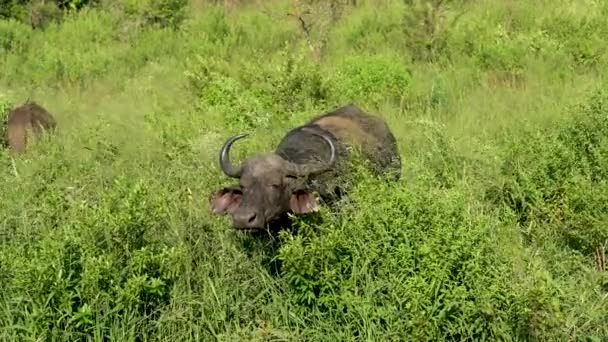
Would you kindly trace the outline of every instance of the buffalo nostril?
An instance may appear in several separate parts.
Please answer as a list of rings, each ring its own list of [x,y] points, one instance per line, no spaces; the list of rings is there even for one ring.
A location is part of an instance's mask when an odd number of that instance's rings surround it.
[[[233,218],[233,222],[236,228],[252,228],[257,227],[261,218],[257,213],[253,212],[240,212],[242,213],[235,214]]]

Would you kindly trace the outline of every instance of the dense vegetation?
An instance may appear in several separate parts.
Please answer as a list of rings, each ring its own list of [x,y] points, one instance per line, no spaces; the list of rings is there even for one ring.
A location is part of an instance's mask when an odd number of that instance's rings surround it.
[[[50,110],[58,120],[58,133],[32,146],[26,155],[13,159],[4,149],[0,157],[0,340],[9,340],[251,340],[575,340],[598,341],[608,339],[608,274],[605,263],[608,235],[608,91],[602,79],[608,68],[608,2],[599,0],[503,1],[455,1],[419,0],[214,2],[198,0],[45,1],[1,0],[0,17],[0,112],[31,98]],[[348,203],[336,211],[323,210],[320,220],[298,219],[296,230],[273,237],[241,235],[231,230],[229,220],[212,216],[207,209],[210,192],[233,181],[222,175],[217,164],[217,150],[229,135],[246,130],[252,137],[234,149],[234,158],[271,149],[285,131],[313,116],[351,101],[386,118],[397,136],[403,159],[403,178],[395,183],[371,177],[363,168],[355,168],[357,183]]]

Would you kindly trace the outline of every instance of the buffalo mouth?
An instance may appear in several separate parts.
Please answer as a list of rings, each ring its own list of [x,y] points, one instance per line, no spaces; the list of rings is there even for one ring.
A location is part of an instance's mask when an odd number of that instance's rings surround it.
[[[269,225],[270,225],[268,222],[264,222],[263,225],[248,226],[244,225],[238,225],[232,224],[232,228],[237,231],[250,232],[262,231],[266,231],[269,229]]]
[[[268,225],[264,226],[266,227],[232,227],[234,231],[238,232],[238,233],[254,235],[267,234],[271,233],[274,230]]]
[[[283,213],[269,220],[266,220],[263,226],[249,227],[245,227],[235,226],[231,227],[236,231],[247,233],[268,233],[276,231],[285,228],[289,228],[292,223],[287,213]]]
[[[233,229],[240,232],[249,233],[254,233],[265,232],[269,230],[267,228],[253,227],[247,227],[239,228],[233,227]]]

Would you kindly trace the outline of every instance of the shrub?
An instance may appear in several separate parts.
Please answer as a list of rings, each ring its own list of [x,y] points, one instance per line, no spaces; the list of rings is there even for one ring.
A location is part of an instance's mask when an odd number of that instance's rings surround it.
[[[571,62],[578,66],[587,67],[592,67],[600,65],[608,61],[608,50],[602,42],[605,35],[608,34],[608,22],[606,18],[608,11],[608,6],[602,5],[605,7],[589,17],[576,18],[571,15],[563,14],[559,16],[553,16],[544,20],[541,24],[541,28],[550,37],[559,42],[563,50],[570,56]]]
[[[299,235],[283,234],[284,246],[279,253],[283,264],[282,275],[290,287],[290,297],[298,303],[300,315],[306,316],[316,314],[332,317],[332,324],[342,325],[350,334],[370,338],[390,335],[402,339],[507,339],[516,336],[523,339],[548,331],[555,332],[563,308],[546,303],[556,289],[541,279],[534,279],[546,286],[539,292],[521,283],[513,272],[510,261],[517,248],[514,241],[496,232],[498,221],[481,213],[469,200],[462,186],[443,191],[427,182],[433,176],[421,173],[416,181],[396,184],[360,179],[352,195],[351,204],[322,227],[316,228],[301,223]]]
[[[458,19],[462,13],[456,13],[453,9],[462,6],[462,0],[451,0],[446,1],[440,0],[402,0],[406,4],[403,15],[403,24],[402,29],[405,37],[404,41],[407,49],[416,60],[429,61],[437,60],[440,56],[444,58],[449,57],[447,47],[449,31],[453,29]]]
[[[239,78],[232,76],[217,63],[213,63],[210,59],[198,57],[196,62],[191,63],[192,67],[188,74],[191,89],[198,99],[197,106],[201,111],[217,111],[223,113],[224,127],[234,127],[240,129],[246,129],[268,124],[271,99],[267,97],[263,99],[255,94],[251,88],[245,87]]]
[[[536,59],[541,59],[546,63],[550,61],[558,68],[563,68],[563,64],[567,62],[559,41],[533,22],[528,17],[532,9],[525,7],[531,5],[523,4],[517,5],[506,5],[505,14],[501,11],[494,13],[490,12],[479,18],[472,18],[462,19],[458,27],[451,31],[447,38],[450,49],[450,54],[458,54],[471,58],[482,70],[513,75],[517,77],[523,76],[524,72],[530,63]],[[511,7],[517,7],[513,11]]]
[[[9,111],[13,108],[14,103],[0,93],[0,146],[3,146],[5,144],[6,128],[6,123],[8,119],[8,115]]]
[[[117,47],[106,49],[99,48],[115,41],[117,24],[116,19],[111,14],[98,10],[85,10],[76,15],[67,17],[62,24],[48,27],[44,35],[32,34],[24,38],[22,43],[18,40],[14,40],[12,52],[6,54],[3,64],[6,71],[2,76],[5,81],[10,84],[17,80],[34,84],[38,87],[58,87],[62,84],[83,85],[106,74],[111,69],[114,73],[124,71],[133,72],[138,66],[130,63],[137,58],[129,58],[129,55],[139,50]],[[124,59],[129,59],[130,64],[124,65]]]
[[[524,40],[520,40],[507,33],[504,27],[500,26],[493,30],[484,32],[483,30],[473,29],[467,32],[469,41],[468,46],[468,52],[483,70],[493,70],[517,73],[521,72],[525,64],[524,58],[530,52],[530,46]]]
[[[245,83],[248,88],[253,89],[262,89],[260,96],[267,96],[271,99],[274,110],[283,112],[292,112],[301,110],[308,104],[315,106],[322,105],[327,98],[328,94],[323,81],[322,70],[319,65],[310,61],[302,51],[291,53],[286,53],[283,49],[272,62],[263,66],[247,68],[244,72]]]
[[[53,3],[48,3],[44,1],[36,1],[28,4],[28,21],[32,28],[37,29],[42,29],[46,28],[49,24],[53,23],[57,23],[61,21],[64,17],[64,13],[61,11],[60,7]]]
[[[0,95],[0,114],[3,122],[5,118],[6,118],[8,113],[13,106],[13,102],[10,100],[5,96],[1,94]]]
[[[301,110],[308,104],[317,105],[324,102],[327,96],[322,80],[320,67],[304,58],[302,54],[289,54],[281,53],[275,58],[265,63],[241,63],[238,73],[233,72],[223,63],[214,61],[210,58],[198,57],[196,61],[192,62],[188,74],[190,88],[199,99],[198,105],[201,110],[208,111],[219,111],[225,114],[225,118],[227,126],[234,125],[241,128],[268,127],[270,120],[284,118],[291,113]]]
[[[57,4],[60,9],[73,10],[78,10],[83,8],[87,6],[94,6],[99,4],[104,0],[56,0]]]
[[[25,320],[27,312],[39,311],[44,318],[36,318],[44,324],[36,334],[55,336],[66,329],[73,333],[91,333],[96,321],[113,312],[117,314],[136,313],[154,315],[159,308],[168,304],[171,297],[171,291],[177,275],[182,273],[184,247],[178,244],[169,244],[156,238],[164,235],[167,222],[167,210],[162,198],[152,194],[150,186],[139,180],[129,180],[119,176],[107,190],[99,192],[95,197],[83,197],[68,188],[62,188],[59,182],[47,181],[37,208],[30,207],[45,219],[46,227],[38,226],[39,239],[30,242],[24,250],[17,249],[26,237],[15,234],[12,242],[4,243],[3,256],[12,256],[2,261],[10,265],[11,272],[2,289],[14,299],[11,314]],[[70,217],[66,221],[59,217]]]
[[[411,78],[411,69],[400,60],[382,55],[364,55],[362,56],[351,56],[347,57],[337,65],[335,73],[326,78],[325,82],[332,101],[340,103],[352,102],[369,104],[375,106],[385,103],[399,104],[409,85]]]
[[[523,138],[526,143],[514,142],[503,166],[503,174],[506,178],[500,198],[516,213],[524,234],[533,241],[542,242],[556,238],[565,246],[591,256],[596,248],[608,240],[608,232],[605,228],[608,218],[601,208],[608,199],[608,192],[606,187],[608,159],[608,93],[602,90],[595,93],[587,102],[576,107],[570,112],[571,118],[568,124],[557,129],[528,134]],[[550,229],[536,230],[529,230],[525,227],[540,225]]]
[[[17,4],[17,1],[13,0],[2,0],[0,3],[0,18],[5,19],[13,16],[14,8]]]
[[[0,19],[5,19],[10,18],[19,20],[30,25],[35,29],[40,28],[44,28],[52,22],[58,22],[62,20],[65,13],[79,10],[83,8],[99,4],[101,0],[54,0],[50,1],[40,0],[0,0]]]
[[[138,21],[142,26],[154,26],[175,28],[179,27],[186,17],[186,9],[189,4],[189,0],[122,0],[121,4],[126,15],[132,20]]]
[[[299,30],[302,37],[312,54],[312,58],[317,62],[323,61],[327,51],[329,36],[334,27],[351,4],[347,1],[337,0],[322,1],[312,0],[301,1],[293,2],[291,11],[287,12],[288,17],[293,18],[293,22]]]
[[[20,19],[25,18],[27,12],[26,10],[26,6],[30,0],[0,0],[0,19],[7,19],[11,18],[14,19]]]

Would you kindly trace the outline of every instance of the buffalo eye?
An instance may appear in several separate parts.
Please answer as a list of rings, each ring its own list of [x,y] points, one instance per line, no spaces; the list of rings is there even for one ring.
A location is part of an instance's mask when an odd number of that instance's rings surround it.
[[[293,180],[297,179],[297,176],[291,175],[289,175],[289,174],[284,177],[289,180]]]

